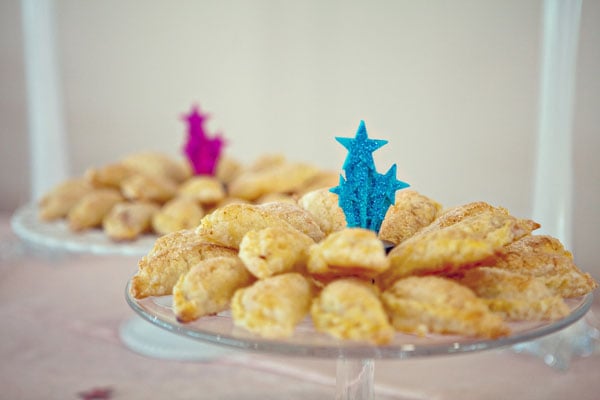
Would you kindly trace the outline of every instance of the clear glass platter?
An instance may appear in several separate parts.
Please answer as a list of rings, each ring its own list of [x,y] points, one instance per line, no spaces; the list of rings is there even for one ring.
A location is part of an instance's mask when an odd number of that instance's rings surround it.
[[[337,340],[325,334],[316,332],[308,317],[298,325],[293,336],[282,340],[272,340],[264,339],[245,330],[234,326],[229,310],[213,316],[204,317],[191,323],[179,323],[171,307],[172,296],[150,297],[139,300],[130,296],[128,282],[126,296],[128,304],[142,317],[156,325],[175,333],[195,339],[240,349],[274,353],[282,355],[328,358],[389,359],[403,359],[417,357],[476,351],[503,347],[535,339],[558,331],[570,325],[581,318],[590,308],[592,301],[592,294],[567,302],[572,312],[566,317],[556,321],[531,323],[527,322],[511,324],[512,335],[495,340],[471,338],[449,335],[429,335],[423,338],[413,335],[397,333],[391,344],[383,346],[376,346],[358,342]]]
[[[12,230],[25,242],[32,245],[53,249],[81,253],[88,253],[108,255],[123,255],[142,256],[149,252],[157,239],[157,235],[144,235],[133,241],[116,242],[107,237],[101,230],[95,229],[80,233],[74,233],[68,227],[66,221],[62,220],[47,222],[39,220],[37,213],[37,208],[35,204],[27,204],[16,210],[11,219]]]
[[[470,338],[448,335],[429,335],[425,337],[398,333],[389,345],[378,346],[357,342],[337,340],[315,330],[309,317],[300,323],[292,337],[280,340],[265,339],[234,326],[230,313],[226,311],[213,316],[204,317],[191,323],[179,323],[172,309],[172,296],[150,297],[138,300],[130,295],[128,282],[126,288],[126,299],[131,308],[141,317],[155,325],[173,333],[202,342],[243,350],[276,354],[280,355],[337,359],[336,399],[356,400],[374,398],[374,359],[405,359],[417,357],[437,356],[496,349],[534,340],[559,331],[581,319],[590,309],[593,298],[592,294],[566,302],[571,310],[570,314],[562,319],[550,322],[524,323],[511,323],[511,336],[493,340]]]

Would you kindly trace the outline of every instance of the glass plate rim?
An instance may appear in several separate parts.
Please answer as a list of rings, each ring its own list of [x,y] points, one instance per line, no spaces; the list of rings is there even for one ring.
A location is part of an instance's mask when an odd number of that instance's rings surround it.
[[[106,255],[121,255],[142,256],[148,254],[158,237],[154,235],[144,235],[133,241],[114,242],[101,232],[97,230],[76,234],[69,232],[65,221],[42,222],[37,217],[37,206],[33,203],[28,203],[19,207],[11,216],[11,227],[13,231],[20,239],[29,244],[55,250],[62,250],[77,253],[86,253]]]
[[[128,305],[140,316],[151,323],[173,333],[204,342],[238,349],[280,355],[320,358],[383,359],[404,359],[431,356],[437,356],[497,349],[537,339],[562,330],[582,318],[590,310],[593,300],[593,294],[591,293],[576,299],[570,314],[559,320],[542,323],[534,327],[503,338],[495,339],[471,338],[447,335],[429,335],[438,338],[447,338],[448,342],[428,344],[420,344],[408,343],[378,346],[362,342],[356,342],[331,339],[331,344],[321,345],[309,345],[290,342],[285,339],[271,340],[255,336],[243,338],[237,337],[233,334],[219,334],[198,328],[195,324],[184,324],[177,322],[173,314],[169,320],[143,306],[143,302],[154,301],[169,296],[151,297],[139,300],[134,298],[130,295],[131,280],[128,280],[125,290],[125,295]],[[418,340],[424,339],[413,335],[404,335]],[[315,332],[316,336],[325,334]]]

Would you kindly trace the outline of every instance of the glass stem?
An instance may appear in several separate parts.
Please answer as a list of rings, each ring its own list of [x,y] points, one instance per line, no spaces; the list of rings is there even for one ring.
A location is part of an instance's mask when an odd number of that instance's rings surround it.
[[[336,400],[372,400],[374,397],[374,361],[371,359],[352,359],[340,358],[337,360],[336,393]]]

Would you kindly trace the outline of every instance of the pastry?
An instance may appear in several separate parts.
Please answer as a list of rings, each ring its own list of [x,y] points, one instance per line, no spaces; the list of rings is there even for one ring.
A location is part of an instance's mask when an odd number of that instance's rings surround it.
[[[347,278],[335,280],[327,285],[313,302],[311,309],[311,316],[316,330],[326,333],[340,339],[345,339],[365,341],[380,345],[389,343],[394,335],[394,330],[389,322],[388,317],[378,296],[378,289],[369,282],[362,281],[358,279]]]
[[[437,202],[413,190],[406,189],[397,192],[395,198],[395,204],[389,207],[380,228],[378,235],[380,239],[396,245],[402,242],[433,222],[441,211],[441,205]]]
[[[238,257],[213,257],[199,261],[186,273],[181,275],[173,288],[173,306],[174,312],[180,322],[190,322],[202,316],[211,315],[228,309],[232,297],[236,290],[252,283],[252,277]]]
[[[177,185],[172,181],[164,177],[139,174],[135,174],[121,181],[121,191],[124,197],[132,201],[136,200],[161,203],[162,204],[175,197],[177,190]]]
[[[493,261],[488,265],[529,276],[538,277],[554,293],[564,298],[570,298],[582,296],[594,290],[598,285],[590,275],[581,271],[574,262],[572,254],[566,250],[558,239],[545,235],[529,235],[504,247]]]
[[[159,208],[158,204],[143,202],[122,202],[115,205],[103,219],[102,227],[109,238],[116,240],[132,240],[136,238],[141,234],[151,231],[151,223],[153,215],[158,212]]]
[[[311,214],[296,204],[289,202],[268,202],[258,206],[259,209],[265,211],[282,219],[287,222],[299,231],[310,237],[316,242],[321,241],[325,236],[317,223]]]
[[[85,173],[85,179],[95,187],[105,187],[117,189],[120,189],[121,183],[126,179],[135,174],[139,173],[133,168],[122,163],[113,163],[97,168],[90,168]]]
[[[252,201],[268,193],[288,193],[299,189],[320,171],[313,166],[308,164],[287,162],[280,163],[282,164],[277,164],[276,168],[264,167],[257,170],[251,170],[245,171],[238,175],[229,185],[229,192],[231,196],[237,197]]]
[[[509,329],[500,316],[490,311],[484,300],[479,298],[469,289],[450,279],[435,276],[419,277],[412,276],[395,281],[381,296],[384,305],[396,330],[423,336],[430,333],[453,334],[476,337],[497,338],[509,334]]]
[[[69,211],[67,216],[69,228],[74,231],[79,231],[100,226],[104,217],[115,205],[124,200],[120,192],[114,189],[95,189],[82,197]]]
[[[161,207],[159,211],[154,214],[152,220],[152,227],[154,231],[162,235],[180,230],[192,229],[197,227],[205,213],[203,207],[198,204],[195,200],[185,197],[177,197],[170,200]]]
[[[243,238],[240,244],[239,251],[239,255],[248,270],[256,277],[260,279],[266,278],[274,275],[304,269],[308,256],[308,252],[309,248],[314,242],[311,238],[296,230],[277,227],[268,227],[263,229],[249,231]]]
[[[319,243],[310,248],[307,268],[308,272],[314,276],[325,278],[352,276],[371,278],[378,275],[389,268],[390,263],[386,255],[383,243],[378,239],[376,234],[372,231],[360,228],[348,228],[332,233]]]
[[[149,296],[159,296],[172,294],[172,290],[181,275],[188,272],[193,266],[206,259],[220,256],[237,258],[237,251],[214,243],[208,243],[192,230],[184,230],[171,233],[158,238],[152,250],[138,262],[138,270],[131,280],[130,292],[132,296],[139,299]]]
[[[332,233],[346,228],[347,224],[344,212],[338,205],[338,195],[329,191],[327,188],[320,188],[305,194],[297,201],[300,206],[311,214],[323,233],[327,236]]]
[[[535,277],[522,275],[497,268],[481,267],[467,271],[464,276],[457,281],[470,288],[479,297],[484,299],[491,311],[501,314],[504,319],[514,321],[527,320],[531,321],[559,319],[569,314],[569,309],[561,297],[556,295],[546,287],[543,281]]]
[[[151,151],[144,151],[128,155],[121,160],[121,163],[131,168],[144,175],[160,178],[172,181],[176,183],[180,183],[189,178],[191,170],[183,164],[162,153]]]
[[[202,205],[213,205],[218,203],[225,199],[226,195],[225,189],[222,184],[217,178],[209,176],[194,176],[185,181],[178,189],[178,195],[181,197],[186,197],[192,199]]]
[[[95,189],[85,179],[71,179],[59,184],[41,198],[38,204],[39,208],[39,217],[45,221],[50,221],[66,217],[73,206],[84,196]]]
[[[392,249],[388,256],[390,263],[390,268],[378,279],[383,288],[390,286],[397,279],[411,275],[438,274],[452,274],[488,261],[506,245],[528,234],[534,229],[538,228],[539,224],[529,220],[518,219],[501,211],[491,210],[467,217],[453,224],[436,229],[424,229]]]
[[[234,324],[249,331],[266,338],[279,338],[288,337],[292,335],[297,324],[308,314],[315,289],[311,282],[301,274],[292,272],[278,275],[257,281],[250,286],[236,291],[231,302],[231,310]]]
[[[207,215],[201,220],[200,225],[196,228],[196,232],[206,238],[206,239],[227,247],[238,249],[241,242],[245,234],[252,230],[262,229],[268,227],[277,227],[285,229],[294,229],[292,226],[282,219],[262,210],[255,205],[239,203],[232,203],[217,209]]]

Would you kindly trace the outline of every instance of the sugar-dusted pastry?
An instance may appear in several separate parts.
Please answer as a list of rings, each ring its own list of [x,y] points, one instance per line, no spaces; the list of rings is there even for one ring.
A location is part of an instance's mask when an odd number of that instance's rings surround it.
[[[294,229],[289,229],[278,227],[269,227],[259,230],[253,230],[248,232],[243,238],[240,244],[239,251],[239,256],[245,264],[247,269],[256,277],[261,279],[278,274],[299,270],[305,266],[308,256],[308,248],[315,243],[310,237]]]
[[[221,202],[226,196],[225,188],[221,182],[217,178],[210,176],[202,176],[193,176],[182,183],[178,190],[178,195],[181,197],[187,197],[192,199],[203,205],[212,205]]]
[[[395,329],[402,332],[417,334],[423,336],[430,333],[455,334],[478,337],[497,338],[509,334],[509,329],[500,316],[490,311],[484,300],[479,298],[468,288],[452,280],[446,278],[433,276],[419,277],[414,276],[398,280],[385,291],[381,296],[385,308]]]
[[[165,234],[181,230],[196,228],[205,214],[204,209],[193,199],[185,197],[177,197],[170,200],[161,207],[159,211],[154,214],[152,218],[152,226],[155,231],[160,234]]]
[[[284,162],[275,168],[265,168],[257,170],[244,171],[233,180],[229,186],[229,193],[231,196],[238,197],[252,201],[268,193],[285,193],[292,192],[300,188],[317,174],[319,170],[312,165],[301,163]]]
[[[325,236],[312,215],[307,211],[295,203],[285,202],[269,202],[258,206],[260,209],[272,214],[284,220],[301,232],[309,236],[316,242],[321,241]]]
[[[70,179],[60,184],[53,188],[41,198],[38,204],[39,208],[39,216],[42,220],[49,221],[65,217],[73,206],[85,195],[91,192],[94,188],[85,179]]]
[[[132,240],[138,237],[138,236],[151,230],[151,221],[154,214],[159,211],[159,207],[156,203],[140,202],[122,202],[115,205],[105,216],[102,223],[103,229],[107,236],[114,240]]]
[[[467,271],[464,276],[458,282],[470,288],[479,297],[484,299],[492,312],[500,313],[506,320],[527,320],[531,321],[544,320],[553,320],[561,318],[569,314],[570,310],[561,297],[554,294],[545,285],[543,281],[538,278],[523,275],[498,268],[481,267]]]
[[[217,209],[203,218],[196,230],[197,233],[209,240],[227,247],[238,249],[241,242],[245,234],[252,230],[257,230],[269,227],[279,227],[285,229],[295,229],[288,223],[282,219],[251,204],[236,203],[232,203]]]
[[[319,243],[310,248],[307,269],[309,273],[318,277],[328,278],[342,276],[357,276],[369,278],[376,276],[389,268],[389,262],[383,244],[373,231],[360,228],[347,228],[340,231],[332,233]]]
[[[340,230],[346,228],[347,224],[344,212],[339,206],[339,200],[337,194],[330,192],[328,188],[320,188],[305,194],[298,200],[298,204],[312,215],[324,234],[327,235]]]
[[[104,217],[115,205],[123,200],[123,198],[118,190],[112,189],[95,189],[82,197],[71,209],[67,215],[69,228],[74,231],[79,231],[100,226]]]
[[[130,200],[136,200],[161,203],[164,203],[173,198],[177,192],[177,185],[172,181],[163,177],[140,174],[136,174],[124,179],[121,183],[121,191],[126,198]]]
[[[266,338],[279,338],[288,337],[292,335],[297,324],[308,314],[314,293],[314,287],[310,280],[298,273],[293,272],[279,275],[256,281],[251,286],[237,290],[231,302],[231,310],[234,324]]]
[[[424,229],[392,249],[388,256],[391,267],[378,278],[379,283],[385,288],[392,284],[396,279],[410,275],[439,274],[452,274],[488,261],[506,245],[515,241],[539,227],[538,223],[528,220],[518,219],[502,212],[487,211],[466,218],[454,224],[438,229],[430,230]]]
[[[335,171],[319,171],[314,177],[306,182],[302,187],[297,190],[297,194],[301,196],[312,191],[323,188],[329,189],[338,185],[340,176],[339,172]]]
[[[107,187],[116,189],[120,189],[121,183],[127,178],[139,172],[123,163],[113,163],[97,168],[89,168],[85,173],[85,179],[95,187]]]
[[[263,204],[272,202],[297,204],[297,200],[295,196],[296,195],[284,193],[278,193],[272,192],[274,193],[267,193],[252,201],[252,203],[257,204]]]
[[[558,239],[545,235],[529,235],[503,248],[499,255],[491,265],[521,274],[540,278],[552,292],[564,298],[570,298],[582,296],[594,290],[598,285],[590,275],[580,270],[574,262],[572,254],[566,250]]]
[[[221,154],[218,160],[215,173],[215,177],[220,181],[227,184],[236,178],[242,170],[242,165],[238,161],[231,157],[224,154]]]
[[[121,160],[122,163],[145,175],[163,178],[177,182],[182,182],[189,177],[190,170],[182,163],[160,152],[147,151],[140,152],[128,155]]]
[[[173,288],[173,304],[174,312],[180,322],[189,322],[204,316],[218,313],[227,309],[235,291],[250,284],[253,278],[244,266],[240,259],[236,257],[215,257],[203,260],[196,264],[186,273],[182,274]]]
[[[278,167],[282,165],[287,162],[286,157],[282,154],[263,154],[253,161],[254,162],[241,172],[256,172],[264,170],[273,169]]]
[[[414,190],[404,189],[396,193],[394,205],[390,206],[380,227],[379,234],[380,239],[390,242],[396,245],[412,236],[421,229],[433,222],[441,210],[441,205],[435,201],[421,194]]]
[[[327,285],[313,302],[311,309],[311,314],[314,326],[318,331],[325,332],[337,338],[371,342],[378,345],[389,343],[393,337],[394,331],[389,321],[388,317],[378,296],[378,290],[372,283],[350,278],[334,280]]]
[[[152,250],[138,262],[138,270],[131,281],[130,292],[134,298],[143,298],[149,296],[159,296],[172,294],[172,289],[181,274],[187,273],[191,267],[203,260],[218,256],[231,257],[237,257],[237,251],[212,243],[208,243],[192,230],[184,230],[165,235],[157,239]]]
[[[490,213],[502,215],[509,215],[509,211],[501,207],[495,207],[488,203],[480,201],[472,202],[442,210],[434,221],[421,230],[422,233],[442,229],[462,221],[467,218],[484,213]]]

